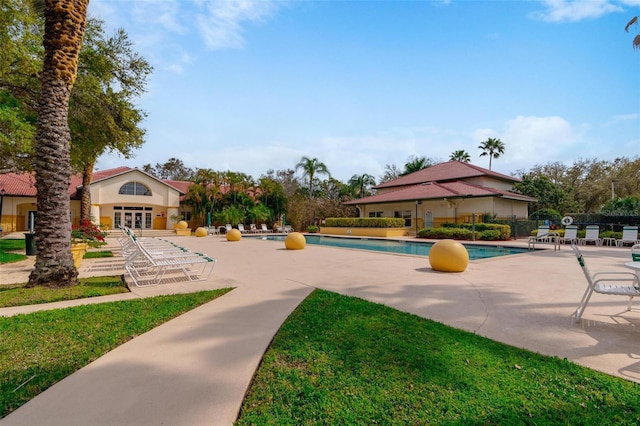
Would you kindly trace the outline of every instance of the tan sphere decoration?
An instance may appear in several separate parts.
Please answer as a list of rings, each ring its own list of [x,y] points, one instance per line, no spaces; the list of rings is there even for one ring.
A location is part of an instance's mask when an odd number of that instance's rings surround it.
[[[242,236],[241,232],[237,229],[232,229],[228,231],[227,230],[226,237],[227,241],[240,241],[242,237]]]
[[[186,229],[188,227],[188,223],[185,221],[180,221],[176,224],[176,228],[179,229]]]
[[[429,261],[433,270],[444,272],[463,272],[466,268],[469,262],[469,257],[467,249],[460,243],[451,239],[445,239],[435,243],[429,252]]]
[[[198,227],[195,232],[195,236],[198,237],[205,237],[208,235],[208,231],[207,229],[202,227]]]
[[[298,232],[290,232],[285,238],[284,242],[287,250],[300,250],[305,248],[306,244],[306,240],[304,235]]]

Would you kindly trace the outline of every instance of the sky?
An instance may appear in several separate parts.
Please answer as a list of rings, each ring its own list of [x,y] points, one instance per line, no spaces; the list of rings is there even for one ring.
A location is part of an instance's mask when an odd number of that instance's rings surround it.
[[[101,170],[124,165],[132,167],[161,164],[173,157],[181,159],[187,167],[246,173],[256,179],[272,170],[294,169],[303,156],[324,162],[333,177],[346,183],[354,175],[371,174],[378,182],[388,164],[402,169],[412,155],[446,162],[453,151],[466,149],[474,165],[489,168],[489,158],[477,147],[490,136],[504,142],[506,152],[492,162],[492,170],[510,175],[556,161],[570,165],[581,159],[613,160],[617,157],[640,157],[640,50],[633,49],[632,40],[640,31],[637,25],[625,32],[625,26],[633,16],[640,15],[640,0],[420,1],[337,1],[90,0],[89,15],[104,20],[109,33],[122,27],[134,43],[134,47],[154,68],[145,93],[136,102],[145,113],[146,142],[131,160],[113,153],[100,156],[96,168]]]

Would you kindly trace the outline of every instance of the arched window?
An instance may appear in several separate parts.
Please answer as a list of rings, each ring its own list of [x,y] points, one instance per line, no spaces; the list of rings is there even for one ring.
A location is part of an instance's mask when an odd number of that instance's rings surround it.
[[[141,183],[137,182],[128,182],[120,187],[119,194],[124,195],[135,195],[150,196],[152,195],[150,189],[145,185]]]

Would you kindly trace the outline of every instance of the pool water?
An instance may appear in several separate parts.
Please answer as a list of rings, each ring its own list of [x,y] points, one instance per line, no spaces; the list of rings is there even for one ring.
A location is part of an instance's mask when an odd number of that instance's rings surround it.
[[[393,240],[385,240],[361,238],[346,238],[326,236],[310,235],[305,235],[306,243],[308,244],[377,251],[388,253],[395,253],[424,256],[428,256],[433,243],[421,242],[409,242]],[[474,260],[507,255],[526,253],[528,249],[522,248],[464,244],[469,254],[470,260]],[[283,241],[285,236],[280,235],[276,236],[263,236],[262,239],[267,240]]]

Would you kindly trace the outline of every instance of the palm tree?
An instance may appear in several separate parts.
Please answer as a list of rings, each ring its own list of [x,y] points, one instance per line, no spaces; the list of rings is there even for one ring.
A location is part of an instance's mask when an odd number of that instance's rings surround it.
[[[469,153],[464,150],[455,150],[450,156],[450,161],[459,161],[467,163],[471,161],[471,158]]]
[[[630,26],[639,24],[638,23],[638,16],[635,16],[629,21],[625,27],[625,31],[628,32]],[[640,34],[637,34],[634,38],[632,42],[633,48],[636,49],[640,49]]]
[[[436,163],[432,159],[428,159],[427,157],[410,156],[404,166],[404,170],[401,176],[404,176],[421,170],[430,167]]]
[[[490,158],[489,166],[489,170],[491,170],[492,162],[492,158],[499,158],[500,155],[504,153],[505,145],[500,139],[496,138],[489,138],[478,146],[483,152],[479,156],[484,156],[488,155]]]
[[[313,199],[313,185],[314,179],[317,174],[323,174],[329,176],[331,175],[325,164],[321,162],[316,158],[311,159],[305,156],[303,156],[300,161],[295,167],[296,171],[302,169],[303,173],[303,177],[307,177],[309,182],[309,197]]]
[[[365,196],[369,195],[369,191],[371,187],[375,185],[375,178],[366,173],[361,175],[353,175],[350,179],[348,183],[353,193],[357,198],[361,198]]]
[[[35,150],[38,154],[34,162],[36,181],[38,216],[35,225],[36,236],[35,240],[37,253],[35,267],[29,278],[29,286],[40,285],[55,287],[65,287],[77,284],[77,270],[74,265],[71,249],[71,230],[69,189],[71,173],[70,158],[70,132],[68,124],[68,114],[70,94],[77,74],[78,59],[86,24],[88,0],[48,0],[40,3],[44,16],[45,25],[43,41],[45,52],[41,77],[41,94],[37,124],[37,133]]]

